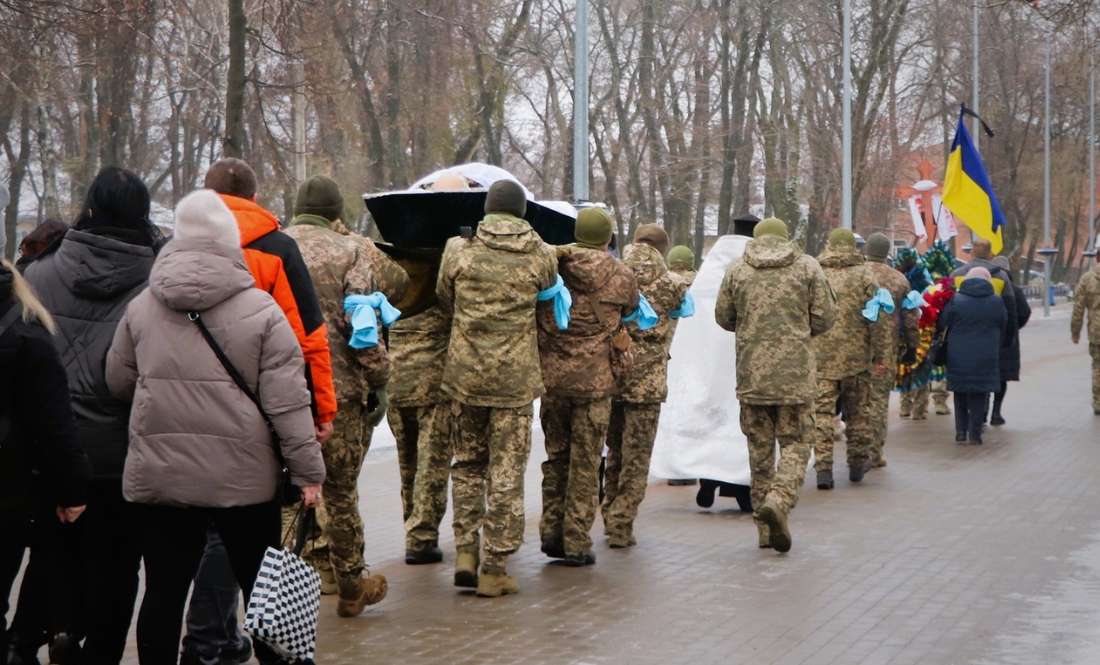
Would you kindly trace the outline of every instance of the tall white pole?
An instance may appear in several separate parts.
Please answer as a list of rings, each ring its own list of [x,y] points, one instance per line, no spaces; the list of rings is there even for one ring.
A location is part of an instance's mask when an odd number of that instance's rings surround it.
[[[1095,149],[1096,145],[1095,128],[1095,51],[1090,45],[1090,65],[1089,90],[1090,98],[1089,102],[1090,114],[1089,155],[1089,239],[1085,249],[1096,252],[1095,219]]]
[[[979,0],[973,0],[972,7],[973,14],[972,37],[972,108],[975,114],[980,113],[979,82],[980,73],[979,22],[980,17],[979,6]],[[976,150],[979,146],[980,128],[980,122],[976,116],[972,121],[973,128],[971,133]]]
[[[853,226],[852,193],[852,154],[851,81],[851,0],[844,0],[842,22],[843,43],[842,52],[843,88],[842,169],[842,203],[841,224],[842,228],[851,230]]]
[[[1053,35],[1049,35],[1046,46],[1045,63],[1044,144],[1044,207],[1043,214],[1045,247],[1048,251],[1044,256],[1044,284],[1048,292],[1042,294],[1044,306],[1044,317],[1049,317],[1050,311],[1050,303],[1049,292],[1052,274],[1052,262],[1055,255],[1054,250],[1051,245],[1050,231],[1051,211],[1051,177],[1050,112],[1051,46],[1053,39]]]
[[[587,0],[576,0],[575,34],[574,103],[573,113],[574,117],[573,193],[575,202],[589,201],[588,183],[589,179],[588,128],[588,39],[587,35],[588,13]]]

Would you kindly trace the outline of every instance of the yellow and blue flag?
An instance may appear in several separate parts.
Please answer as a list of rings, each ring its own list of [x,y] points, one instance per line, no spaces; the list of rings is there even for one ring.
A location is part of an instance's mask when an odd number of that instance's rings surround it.
[[[1003,249],[1001,228],[1005,225],[1006,220],[995,195],[986,170],[964,122],[965,115],[961,112],[946,169],[942,198],[943,203],[957,219],[964,223],[973,233],[992,242],[994,255]]]

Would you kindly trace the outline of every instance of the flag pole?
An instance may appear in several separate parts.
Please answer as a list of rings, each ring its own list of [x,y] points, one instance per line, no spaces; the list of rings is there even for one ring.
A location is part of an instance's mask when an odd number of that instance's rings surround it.
[[[972,53],[973,57],[972,68],[972,108],[975,114],[980,113],[979,90],[980,61],[979,38],[979,21],[980,17],[979,6],[979,0],[973,0],[972,5],[973,18],[972,25]],[[976,151],[979,147],[980,131],[980,121],[976,116],[973,120],[972,137]]]

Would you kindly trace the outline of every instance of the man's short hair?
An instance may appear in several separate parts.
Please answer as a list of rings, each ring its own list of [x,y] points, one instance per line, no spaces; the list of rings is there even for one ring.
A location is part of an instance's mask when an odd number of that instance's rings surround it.
[[[977,258],[988,259],[992,258],[992,243],[988,239],[980,238],[975,238],[972,243],[972,256]]]
[[[211,189],[220,194],[247,199],[251,199],[257,193],[257,180],[255,172],[248,164],[238,158],[225,158],[213,164],[205,175],[204,188]]]

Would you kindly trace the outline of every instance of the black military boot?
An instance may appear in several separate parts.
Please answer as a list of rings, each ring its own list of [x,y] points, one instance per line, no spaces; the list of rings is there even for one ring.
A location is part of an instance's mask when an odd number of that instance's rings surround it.
[[[834,482],[832,470],[828,470],[817,471],[817,488],[820,490],[834,489]]]
[[[406,565],[417,565],[432,564],[442,562],[443,558],[443,553],[437,542],[433,540],[424,547],[419,549],[406,549]]]

